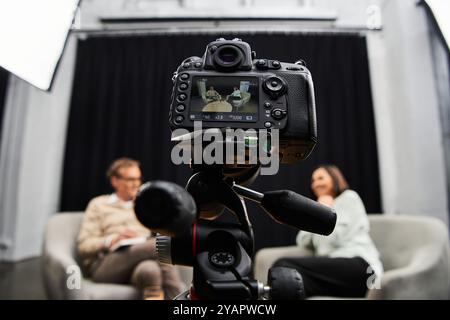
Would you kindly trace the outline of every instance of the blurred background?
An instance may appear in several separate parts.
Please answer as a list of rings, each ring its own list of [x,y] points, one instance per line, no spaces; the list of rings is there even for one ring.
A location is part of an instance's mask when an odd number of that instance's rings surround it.
[[[425,216],[437,218],[448,226],[450,185],[450,65],[448,41],[450,13],[444,1],[389,0],[285,0],[276,2],[265,0],[229,0],[225,2],[194,0],[100,0],[67,1],[64,11],[47,0],[33,10],[22,0],[22,6],[13,10],[17,15],[1,25],[0,44],[5,53],[0,55],[0,134],[0,298],[45,298],[40,271],[44,231],[48,218],[60,212],[83,211],[91,198],[112,191],[105,176],[108,165],[116,158],[125,156],[140,160],[145,180],[168,180],[184,185],[192,172],[187,166],[174,166],[170,159],[170,132],[167,121],[172,73],[186,57],[203,55],[206,45],[217,38],[239,38],[249,43],[258,57],[290,62],[304,59],[313,76],[316,94],[319,142],[310,159],[293,166],[283,166],[276,176],[261,176],[252,187],[257,190],[290,189],[308,196],[311,170],[318,164],[333,163],[341,168],[351,187],[359,193],[369,214]],[[294,244],[296,230],[276,223],[255,206],[249,205],[249,212],[255,231],[257,249]],[[34,21],[56,21],[58,15],[67,18],[51,26],[60,26],[60,34],[49,37],[56,28],[38,30]],[[3,10],[14,2],[2,1]]]

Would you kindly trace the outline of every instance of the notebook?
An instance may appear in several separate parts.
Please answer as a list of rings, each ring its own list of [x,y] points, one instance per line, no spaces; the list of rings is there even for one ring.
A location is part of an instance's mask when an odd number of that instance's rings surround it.
[[[111,252],[115,251],[134,245],[143,243],[147,241],[147,237],[136,237],[134,238],[130,238],[121,240],[114,244],[110,249]]]

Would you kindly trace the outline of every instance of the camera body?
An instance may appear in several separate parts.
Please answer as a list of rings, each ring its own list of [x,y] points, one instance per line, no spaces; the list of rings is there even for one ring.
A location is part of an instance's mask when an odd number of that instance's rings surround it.
[[[267,59],[257,59],[249,44],[239,39],[227,40],[221,38],[208,44],[203,58],[192,57],[183,61],[174,74],[169,119],[171,130],[182,128],[193,132],[195,121],[202,121],[202,128],[267,130],[270,132],[275,129],[279,129],[279,150],[281,163],[293,163],[307,158],[312,151],[317,141],[317,132],[314,88],[311,75],[302,60],[293,64]]]

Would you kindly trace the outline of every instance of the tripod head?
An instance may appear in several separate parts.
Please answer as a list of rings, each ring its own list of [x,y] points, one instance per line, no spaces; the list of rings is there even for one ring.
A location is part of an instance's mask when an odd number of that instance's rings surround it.
[[[290,191],[285,190],[260,193],[237,184],[236,180],[243,184],[254,179],[258,172],[256,167],[241,171],[235,169],[233,173],[221,166],[202,166],[194,168],[194,174],[189,180],[185,189],[173,183],[158,181],[143,184],[136,198],[135,209],[137,217],[141,223],[151,229],[164,235],[157,237],[157,246],[158,256],[161,262],[190,266],[194,267],[193,284],[190,293],[190,298],[209,299],[235,299],[254,300],[269,296],[275,298],[280,297],[298,299],[302,298],[301,276],[294,270],[275,269],[269,276],[269,283],[278,290],[274,291],[252,279],[252,260],[254,253],[254,240],[253,231],[246,209],[244,198],[257,202],[274,220],[304,230],[325,235],[329,235],[333,231],[336,221],[336,215],[332,209]],[[232,224],[220,223],[214,220],[223,212],[225,207],[236,216],[238,223]]]

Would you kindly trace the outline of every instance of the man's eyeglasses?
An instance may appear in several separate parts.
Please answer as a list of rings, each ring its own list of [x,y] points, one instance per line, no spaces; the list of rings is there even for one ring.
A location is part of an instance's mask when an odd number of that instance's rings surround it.
[[[140,183],[142,181],[142,177],[122,177],[124,176],[117,175],[116,177],[121,180],[125,181],[126,182],[138,182]]]

